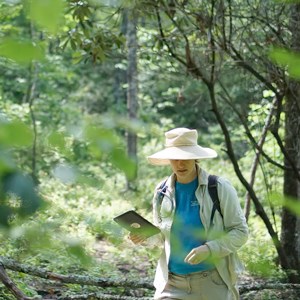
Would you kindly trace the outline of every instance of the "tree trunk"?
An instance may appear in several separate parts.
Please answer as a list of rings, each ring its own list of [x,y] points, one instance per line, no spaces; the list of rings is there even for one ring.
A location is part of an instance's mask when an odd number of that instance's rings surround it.
[[[289,86],[289,90],[286,96],[286,105],[285,109],[286,113],[285,128],[285,146],[288,156],[294,159],[294,163],[299,170],[300,166],[300,83],[291,80]],[[286,208],[283,208],[282,215],[282,224],[281,241],[286,253],[289,253],[288,260],[288,266],[282,266],[287,269],[291,268],[294,270],[298,270],[299,276],[300,264],[300,217],[293,212]],[[286,169],[284,173],[284,195],[290,201],[299,201],[300,197],[300,187],[299,182],[295,176],[294,170],[292,170],[290,161],[285,158],[285,163]],[[292,276],[292,282],[296,281],[295,280],[294,276]],[[300,278],[298,278],[299,283]]]
[[[300,165],[300,83],[291,79],[289,82],[288,91],[286,97],[285,111],[286,115],[285,124],[285,146],[288,157],[292,159],[294,165],[299,173]],[[282,224],[281,241],[286,253],[289,253],[288,260],[288,266],[283,266],[284,268],[296,271],[290,275],[290,280],[293,282],[300,282],[300,217],[286,208],[283,208],[282,215]],[[290,159],[285,159],[285,163],[286,169],[284,173],[284,195],[294,201],[300,201],[300,183],[295,176],[295,172],[292,168],[292,164]],[[300,53],[300,4],[291,6],[291,22],[292,42],[291,49]]]
[[[127,10],[127,41],[128,55],[127,80],[128,84],[127,93],[127,107],[129,120],[134,122],[137,118],[138,100],[138,91],[137,68],[137,20],[138,18],[136,12],[133,10]],[[137,134],[129,130],[127,133],[127,146],[128,156],[137,162]],[[127,188],[133,188],[134,182],[127,179]]]

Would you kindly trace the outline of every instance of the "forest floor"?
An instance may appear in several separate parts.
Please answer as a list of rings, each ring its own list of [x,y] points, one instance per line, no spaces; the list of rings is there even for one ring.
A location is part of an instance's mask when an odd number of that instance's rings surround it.
[[[252,276],[248,274],[244,274],[240,279],[240,286],[246,288],[246,290],[251,287],[255,289],[259,287],[259,290],[255,290],[244,292],[241,296],[241,300],[277,300],[281,299],[290,300],[300,300],[300,289],[289,289],[281,288],[280,282],[275,278],[261,278]],[[150,262],[146,256],[142,256],[136,257],[133,253],[132,257],[134,258],[134,263],[126,262],[122,258],[113,256],[109,248],[110,248],[109,244],[104,241],[98,241],[96,248],[96,256],[101,262],[105,261],[110,262],[114,261],[116,265],[120,272],[125,273],[133,272],[137,274],[139,279],[148,279],[152,282],[152,278],[146,278],[149,277],[149,272],[146,270],[152,270],[152,275],[154,276],[155,263]],[[134,253],[134,246],[132,249]]]
[[[126,242],[122,246],[126,247],[126,251],[123,251],[106,241],[100,240],[95,245],[94,254],[95,258],[103,268],[103,272],[98,276],[102,278],[113,278],[117,281],[122,279],[135,280],[143,280],[151,283],[154,275],[156,261],[150,261],[146,251],[143,252],[141,248],[137,249]],[[154,290],[125,288],[119,290],[115,288],[102,288],[96,287],[92,288],[83,286],[65,285],[32,277],[25,282],[32,289],[38,292],[43,300],[78,299],[127,299],[146,299],[150,299],[153,294]],[[276,279],[268,278],[269,279],[255,277],[245,273],[241,278],[240,282],[241,292],[241,300],[300,300],[300,288],[295,289],[287,288]],[[4,295],[0,288],[0,299],[6,300],[15,299]],[[109,298],[97,298],[98,291],[108,296]],[[110,293],[116,296],[109,297]],[[76,298],[70,298],[71,294]],[[121,296],[125,298],[113,298]]]

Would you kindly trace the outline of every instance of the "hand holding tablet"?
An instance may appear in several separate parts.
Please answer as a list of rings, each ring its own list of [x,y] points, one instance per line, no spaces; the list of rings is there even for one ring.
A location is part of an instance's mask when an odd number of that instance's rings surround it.
[[[160,233],[160,229],[151,223],[140,215],[135,211],[134,210],[130,210],[114,218],[115,223],[116,222],[124,228],[131,232],[133,234],[142,236],[144,238],[148,238],[156,234]]]

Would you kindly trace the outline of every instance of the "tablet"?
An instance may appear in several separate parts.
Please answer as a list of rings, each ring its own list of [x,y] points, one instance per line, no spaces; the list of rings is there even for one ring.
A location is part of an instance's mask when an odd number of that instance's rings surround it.
[[[114,218],[113,220],[126,229],[133,233],[140,234],[147,238],[159,233],[160,233],[160,229],[151,223],[140,215],[135,211],[134,210],[130,210]]]

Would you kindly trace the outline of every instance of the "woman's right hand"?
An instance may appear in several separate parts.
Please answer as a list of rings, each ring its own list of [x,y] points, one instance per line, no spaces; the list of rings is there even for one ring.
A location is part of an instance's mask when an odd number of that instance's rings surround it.
[[[139,234],[134,233],[130,232],[128,238],[135,244],[139,244],[143,243],[146,239],[145,237]]]

